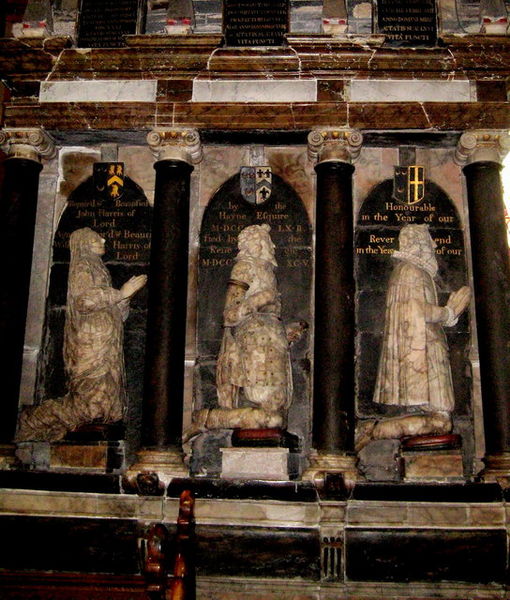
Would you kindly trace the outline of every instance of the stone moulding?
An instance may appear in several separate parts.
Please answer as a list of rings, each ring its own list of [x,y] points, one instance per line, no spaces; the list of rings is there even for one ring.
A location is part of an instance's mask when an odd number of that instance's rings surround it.
[[[439,102],[423,103],[413,102],[369,104],[338,102],[296,103],[261,103],[256,105],[240,103],[215,104],[182,102],[132,103],[55,103],[43,105],[17,102],[7,104],[5,110],[5,122],[8,127],[33,127],[42,126],[49,131],[87,131],[144,129],[148,131],[154,127],[167,127],[238,131],[244,131],[253,129],[312,130],[320,124],[324,127],[337,127],[370,130],[380,130],[383,123],[385,130],[425,130],[429,132],[460,131],[490,127],[498,130],[510,129],[510,113],[508,102],[493,102],[445,103]]]

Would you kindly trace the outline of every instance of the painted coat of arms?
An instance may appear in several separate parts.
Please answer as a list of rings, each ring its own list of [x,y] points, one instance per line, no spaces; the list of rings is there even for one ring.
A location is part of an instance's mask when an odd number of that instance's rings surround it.
[[[251,167],[245,166],[240,168],[240,177],[241,193],[245,200],[251,204],[258,205],[262,204],[268,200],[271,195],[272,175],[271,167],[267,166],[263,166]]]
[[[412,165],[410,166],[398,166],[394,167],[393,193],[393,198],[399,202],[404,204],[411,205],[419,203],[424,198],[425,190],[425,175],[423,166]]]
[[[124,163],[118,162],[113,163],[95,163],[93,166],[94,183],[96,192],[103,200],[118,199],[123,195],[124,181]]]

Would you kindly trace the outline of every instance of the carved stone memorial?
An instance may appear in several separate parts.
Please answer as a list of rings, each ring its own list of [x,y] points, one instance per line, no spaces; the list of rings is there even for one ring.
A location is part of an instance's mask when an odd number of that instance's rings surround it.
[[[431,237],[426,224],[415,225],[409,224],[400,229],[399,237],[399,250],[391,254],[396,264],[389,281],[386,299],[385,324],[373,403],[420,409],[416,414],[379,420],[365,421],[361,436],[357,444],[359,450],[372,439],[388,439],[419,435],[450,433],[452,426],[450,415],[455,406],[453,386],[446,339],[442,327],[454,327],[469,301],[470,291],[467,285],[450,294],[446,305],[440,307],[434,278],[437,274],[438,266],[434,251],[436,244]]]
[[[266,432],[287,429],[304,440],[309,430],[309,368],[307,356],[307,336],[303,334],[310,321],[311,256],[311,229],[303,205],[293,189],[267,167],[247,167],[223,185],[210,202],[203,219],[199,260],[198,356],[193,427],[187,435],[208,432],[194,443],[193,469],[218,471],[219,447],[229,445],[226,441],[232,430],[257,429]]]
[[[226,46],[282,46],[285,42],[285,35],[288,31],[289,13],[289,0],[225,0],[223,11],[225,42]]]
[[[62,398],[49,400],[34,408],[27,409],[21,414],[17,438],[19,442],[32,440],[57,441],[63,439],[67,433],[87,424],[95,423],[110,424],[122,420],[125,408],[125,377],[123,347],[123,321],[127,318],[130,298],[146,284],[146,275],[133,276],[118,290],[112,287],[111,278],[101,259],[105,252],[105,239],[88,227],[73,231],[69,241],[71,256],[69,270],[63,352],[65,367],[68,378],[68,393]]]
[[[94,174],[78,186],[70,195],[55,235],[43,340],[39,361],[35,398],[35,404],[41,404],[48,400],[66,397],[70,392],[69,370],[71,357],[64,359],[63,348],[69,348],[69,299],[77,294],[69,288],[73,282],[70,272],[70,240],[77,230],[89,228],[96,232],[98,238],[106,240],[102,260],[99,256],[90,259],[102,275],[105,288],[112,290],[104,294],[115,295],[125,282],[147,272],[149,264],[152,218],[152,210],[140,187],[125,174],[123,162],[95,163]],[[123,343],[126,368],[124,383],[127,393],[126,402],[120,415],[116,412],[116,418],[122,418],[125,414],[126,438],[135,447],[138,434],[137,427],[141,412],[145,333],[147,310],[147,294],[144,288],[130,300],[129,317],[123,326]],[[83,438],[104,439],[104,431],[79,434]],[[101,321],[101,312],[95,313],[91,310],[94,319]],[[74,353],[81,354],[77,344]],[[114,335],[112,330],[112,338],[117,337],[121,343],[118,333]],[[115,439],[124,435],[117,433]],[[71,435],[76,439],[77,432]]]
[[[372,192],[361,207],[356,228],[356,255],[358,346],[360,352],[357,363],[357,451],[378,440],[399,439],[432,434],[450,434],[453,423],[468,441],[472,433],[469,422],[471,390],[467,352],[469,341],[469,325],[465,310],[469,302],[462,230],[456,210],[447,196],[436,184],[424,178],[422,167],[396,167],[395,180],[381,183]],[[423,441],[421,447],[428,451],[434,446]],[[452,447],[457,445],[456,438],[449,441]],[[437,439],[438,447],[447,443]]]

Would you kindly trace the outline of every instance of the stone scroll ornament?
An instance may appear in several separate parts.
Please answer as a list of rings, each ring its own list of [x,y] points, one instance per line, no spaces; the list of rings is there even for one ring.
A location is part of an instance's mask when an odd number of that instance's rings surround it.
[[[113,288],[110,275],[101,258],[105,251],[105,240],[90,228],[81,228],[71,234],[69,243],[71,256],[69,272],[63,349],[65,368],[68,380],[68,393],[62,398],[48,400],[37,406],[25,409],[20,416],[16,441],[58,441],[81,426],[92,423],[110,424],[122,420],[125,406],[125,380],[123,346],[123,323],[128,315],[130,298],[146,284],[147,275],[139,275],[131,278],[118,290]]]
[[[392,256],[396,263],[389,281],[386,300],[385,326],[373,401],[380,404],[401,406],[408,415],[378,420],[365,420],[358,427],[356,445],[358,451],[372,440],[387,439],[397,439],[408,436],[450,433],[452,426],[451,414],[454,408],[454,394],[447,342],[443,327],[453,327],[469,303],[470,291],[467,285],[450,294],[446,306],[439,306],[436,285],[434,281],[438,268],[435,252],[435,244],[430,235],[427,225],[405,225],[399,233],[399,249]]]
[[[230,275],[223,314],[224,332],[216,370],[216,384],[219,408],[194,410],[191,427],[184,433],[183,440],[187,441],[202,432],[212,429],[248,429],[285,428],[287,412],[292,399],[292,379],[289,350],[290,345],[299,338],[308,326],[304,321],[298,321],[285,326],[281,320],[281,303],[274,271],[277,267],[274,244],[269,233],[271,227],[267,224],[246,226],[238,235],[238,253]]]

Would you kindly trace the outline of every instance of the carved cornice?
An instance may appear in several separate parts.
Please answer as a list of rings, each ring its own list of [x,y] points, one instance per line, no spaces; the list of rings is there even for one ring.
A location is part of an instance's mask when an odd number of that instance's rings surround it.
[[[336,161],[352,163],[357,159],[361,151],[363,140],[362,134],[358,130],[346,129],[324,128],[311,131],[308,137],[308,155],[311,161],[317,162],[332,161]]]
[[[462,134],[456,147],[454,160],[458,165],[463,166],[475,162],[489,161],[501,163],[503,159],[510,149],[510,138],[507,132],[492,131],[484,130],[478,130],[474,131],[469,131]]]
[[[198,164],[202,159],[202,147],[198,131],[194,129],[182,129],[174,128],[164,129],[162,128],[151,131],[147,136],[147,141],[150,148],[157,160],[180,160],[192,165]]]
[[[43,130],[38,128],[31,129],[14,128],[0,130],[0,145],[9,158],[21,158],[41,162],[42,158],[49,159],[54,158],[56,151],[54,140]]]

